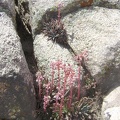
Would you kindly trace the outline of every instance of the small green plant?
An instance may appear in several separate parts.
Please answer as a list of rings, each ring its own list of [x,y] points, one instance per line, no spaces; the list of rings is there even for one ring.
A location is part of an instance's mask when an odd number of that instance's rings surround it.
[[[55,43],[57,43],[61,45],[66,45],[67,43],[67,33],[64,27],[64,25],[61,20],[61,14],[60,16],[61,12],[61,4],[59,4],[58,7],[58,12],[57,19],[50,18],[52,19],[48,22],[44,22],[43,33],[46,35],[44,36],[48,36],[48,40],[50,40],[54,42]]]
[[[74,109],[73,107],[74,111],[72,111],[73,117],[75,119],[80,120],[78,119],[85,120],[93,120],[95,115],[96,115],[96,109],[93,109],[94,103],[94,99],[86,97],[83,97],[83,99],[82,97],[80,101],[76,101],[74,104]]]

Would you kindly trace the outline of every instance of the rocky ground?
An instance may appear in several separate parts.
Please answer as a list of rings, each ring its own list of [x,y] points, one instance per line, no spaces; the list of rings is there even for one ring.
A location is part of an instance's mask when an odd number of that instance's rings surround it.
[[[51,0],[0,0],[0,27],[1,25],[0,34],[0,77],[0,119],[3,120],[13,119],[20,120],[34,120],[36,115],[36,94],[38,93],[36,83],[35,81],[36,79],[35,75],[38,70],[44,72],[46,76],[51,77],[50,72],[50,63],[59,59],[63,61],[64,63],[68,63],[73,66],[73,69],[77,70],[77,65],[74,59],[75,56],[80,54],[84,51],[87,51],[87,59],[82,67],[83,74],[86,69],[92,81],[94,79],[98,86],[95,90],[101,92],[94,97],[96,100],[100,99],[100,102],[95,102],[99,107],[98,113],[99,115],[95,118],[91,118],[91,120],[95,119],[100,120],[120,120],[119,110],[120,112],[120,100],[119,102],[120,91],[120,51],[120,0],[55,0],[57,1]],[[47,41],[49,36],[45,36],[44,30],[44,25],[48,23],[53,19],[58,19],[59,15],[58,10],[58,5],[61,4],[60,11],[60,21],[64,24],[64,28],[66,32],[67,38],[67,43],[69,46],[64,46],[51,40]],[[37,119],[45,120],[40,115]],[[75,119],[84,120],[81,116]],[[56,35],[53,31],[52,35]],[[86,101],[84,97],[82,101]],[[42,110],[37,107],[37,110]]]

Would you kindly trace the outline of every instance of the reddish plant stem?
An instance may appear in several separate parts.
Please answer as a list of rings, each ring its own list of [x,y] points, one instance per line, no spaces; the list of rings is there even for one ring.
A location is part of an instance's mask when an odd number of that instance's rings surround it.
[[[70,91],[69,102],[68,107],[71,108],[72,100],[73,88],[71,85]]]
[[[58,64],[58,89],[60,89],[60,64]]]
[[[62,114],[62,108],[64,104],[64,99],[66,87],[66,84],[68,76],[69,75],[65,75],[64,82],[63,90],[62,97],[60,105],[60,117]]]
[[[79,63],[78,72],[78,96],[77,97],[79,101],[80,98],[80,75],[81,69],[81,65]]]
[[[62,116],[62,111],[64,104],[64,90],[61,90],[61,100],[59,110],[59,115],[61,119]]]
[[[52,74],[51,72],[52,78],[51,83],[51,87],[50,91],[52,92],[52,91],[54,84],[54,74],[55,72],[53,66],[52,69]]]
[[[60,14],[61,10],[60,12],[61,6],[61,4],[59,4],[58,7],[58,25],[59,25],[61,21],[60,22],[61,18]]]
[[[42,85],[40,79],[39,81],[39,99],[41,99],[41,94],[42,90],[41,87]]]
[[[73,88],[74,76],[75,74],[73,70],[71,70],[70,79],[70,90],[69,101],[68,108],[71,108],[72,101],[73,93]]]
[[[65,76],[64,81],[63,92],[63,96],[65,94],[66,84],[66,83],[68,76]]]
[[[59,112],[60,119],[62,116],[62,112],[63,104],[61,100]]]
[[[42,80],[44,79],[41,73],[42,72],[37,72],[36,75],[37,79],[36,77],[36,81],[38,82],[38,88],[39,88],[38,92],[39,96],[38,95],[39,99],[41,99],[41,95],[42,91],[41,86],[42,88]]]
[[[60,97],[62,97],[61,100],[60,107],[59,110],[60,108],[59,113],[60,117],[62,117],[62,110],[64,103],[64,97],[66,88],[66,84],[69,74],[66,72],[69,72],[64,70],[65,74],[64,80],[63,91],[61,89],[62,93],[61,91],[62,96]],[[65,68],[64,67],[64,69],[65,69]]]

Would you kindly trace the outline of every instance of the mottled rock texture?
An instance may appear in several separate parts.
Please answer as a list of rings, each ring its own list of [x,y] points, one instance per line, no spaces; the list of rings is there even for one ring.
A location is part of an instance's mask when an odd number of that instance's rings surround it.
[[[95,7],[89,7],[91,8],[86,8],[76,12],[70,14],[64,17],[63,21],[65,25],[66,31],[67,29],[68,38],[68,42],[73,49],[77,54],[81,53],[81,51],[87,50],[88,52],[88,57],[87,66],[91,73],[95,78],[96,80],[101,81],[101,85],[104,90],[108,88],[109,89],[113,86],[118,85],[120,81],[119,80],[120,75],[119,77],[120,61],[120,48],[119,50],[120,44],[120,32],[119,34],[120,21],[119,17],[120,15],[120,11],[118,10],[105,8]],[[72,55],[68,49],[60,46],[60,45],[54,43],[53,45],[52,41],[47,41],[47,37],[46,37],[42,34],[35,36],[34,45],[34,49],[36,57],[38,60],[38,65],[40,69],[43,65],[43,67],[47,67],[51,61],[53,61],[57,59],[61,59],[68,62],[68,61],[72,64],[74,64],[73,56]],[[74,37],[72,38],[72,40],[70,36]]]
[[[58,4],[61,4],[62,8],[61,6],[62,15],[64,16],[69,13],[74,11],[82,7],[89,6],[93,3],[93,0],[55,0],[57,1],[53,0],[31,0],[30,5],[31,22],[31,23],[33,34],[34,35],[39,34],[42,27],[42,22],[46,17],[50,18],[51,17],[57,17],[53,15],[57,15],[57,8]]]
[[[113,9],[120,9],[120,0],[94,0],[94,5],[98,5],[99,6],[108,8]]]
[[[63,6],[61,8],[61,12],[62,18],[61,18],[64,24],[67,31],[68,37],[68,42],[74,51],[78,54],[85,50],[89,51],[88,52],[88,59],[86,63],[86,65],[88,69],[92,75],[100,84],[103,93],[106,93],[120,85],[120,73],[119,75],[120,67],[120,12],[120,1],[118,0],[95,0],[65,1],[60,0],[56,1],[47,1],[31,0],[30,5],[31,22],[32,30],[34,38],[34,52],[38,63],[38,67],[41,68],[46,71],[50,68],[49,67],[50,62],[54,61],[57,59],[61,59],[65,62],[72,64],[74,68],[75,67],[75,63],[73,59],[74,56],[71,53],[68,49],[50,41],[47,41],[48,38],[44,36],[41,32],[43,28],[43,22],[46,18],[47,16],[48,20],[53,17],[57,19],[57,7],[60,2]]]
[[[34,93],[33,80],[28,68],[22,48],[20,41],[20,39],[17,34],[14,26],[12,20],[12,18],[8,16],[5,12],[0,12],[0,27],[1,25],[0,34],[0,62],[1,60],[0,67],[0,112],[0,118],[3,119],[9,119],[28,120],[32,120],[34,119],[35,105],[35,98]]]
[[[107,88],[108,85],[109,87],[114,84],[116,81],[116,84],[120,84],[118,83],[120,82],[118,78],[120,77],[119,75],[120,65],[120,39],[120,29],[119,31],[120,23],[119,25],[120,21],[119,16],[120,16],[120,12],[119,10],[111,9],[96,7],[90,7],[92,8],[83,9],[77,12],[69,14],[68,16],[64,17],[64,21],[68,34],[70,35],[75,34],[71,43],[69,39],[69,41],[71,46],[78,54],[82,51],[86,49],[88,52],[88,58],[87,65],[91,73],[96,79],[97,80],[103,80],[100,82],[104,82],[106,81],[107,82],[103,84],[102,87]]]
[[[95,6],[99,6],[109,8],[120,9],[120,0],[64,0],[66,1],[62,0],[55,0],[57,1],[51,0],[52,1],[46,0],[31,0],[29,3],[31,23],[32,28],[33,36],[40,33],[40,31],[42,27],[42,20],[44,20],[47,15],[48,18],[55,15],[53,14],[56,14],[57,8],[58,4],[61,4],[62,5],[61,9],[62,13],[62,17],[69,13],[70,13],[77,10],[78,9],[93,5]],[[25,0],[23,1],[27,1],[29,0]],[[22,1],[24,0],[19,0]]]
[[[14,0],[0,0],[0,12],[4,12],[3,11],[8,15],[11,17],[12,17],[12,18],[14,25],[16,25],[15,22],[15,15],[16,17],[15,9],[15,5]]]
[[[120,87],[116,87],[118,88],[113,89],[104,99],[102,107],[102,110],[103,120],[119,120],[120,118],[120,113],[119,115],[120,111]]]
[[[76,69],[76,64],[74,60],[74,56],[71,52],[71,50],[66,47],[60,45],[47,40],[48,38],[41,32],[43,28],[43,24],[45,20],[49,20],[52,18],[57,18],[57,13],[58,7],[57,9],[58,4],[61,4],[61,18],[67,31],[68,39],[68,43],[76,54],[80,54],[84,50],[88,51],[88,59],[85,63],[88,69],[91,74],[100,84],[103,93],[110,92],[108,91],[120,86],[120,73],[119,75],[120,67],[120,9],[120,0],[65,0],[67,1],[61,0],[30,0],[32,1],[24,0],[19,0],[17,8],[18,12],[21,16],[22,21],[29,33],[29,24],[31,25],[32,33],[34,40],[34,51],[35,55],[38,65],[39,69],[44,70],[49,77],[50,69],[50,63],[59,59],[65,62],[71,64]],[[4,48],[1,44],[3,51],[0,52],[3,54],[5,48],[8,52],[8,47],[10,48],[12,56],[10,53],[1,61],[6,61],[5,64],[3,63],[1,67],[2,68],[1,73],[4,76],[9,75],[11,80],[11,74],[20,72],[20,76],[24,74],[25,83],[29,83],[29,77],[25,74],[27,70],[25,70],[25,66],[24,62],[18,62],[15,65],[14,62],[21,61],[25,58],[15,54],[14,53],[13,47],[11,48],[6,46],[9,44],[15,45],[20,43],[15,41],[16,44],[9,42],[4,42],[4,38],[1,38],[4,43]],[[119,110],[114,105],[108,109],[110,107],[102,108],[102,114],[106,111],[110,113],[111,116],[114,116],[113,112],[110,111],[115,107],[116,110]],[[4,65],[13,72],[10,72],[4,69]],[[1,31],[9,37],[10,36],[7,32]],[[17,59],[12,58],[13,55],[16,55]],[[28,6],[30,11],[26,11],[26,9]],[[2,13],[1,17],[3,20],[2,16],[7,14]],[[6,2],[2,0],[1,4]],[[21,48],[20,47],[19,53],[24,54],[20,52]],[[17,66],[21,65],[21,69]],[[10,86],[1,84],[6,88],[5,86]],[[26,3],[25,6],[21,3]],[[11,32],[15,35],[17,33]],[[14,64],[13,69],[11,66]],[[12,59],[8,59],[9,56]],[[109,101],[107,106],[109,106]],[[20,38],[16,38],[17,40]],[[114,95],[114,99],[116,98]],[[17,77],[13,78],[16,79]],[[111,93],[110,96],[111,98]]]

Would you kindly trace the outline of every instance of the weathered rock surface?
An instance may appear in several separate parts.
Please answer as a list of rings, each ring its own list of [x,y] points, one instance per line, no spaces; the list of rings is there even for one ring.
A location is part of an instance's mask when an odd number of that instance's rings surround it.
[[[48,77],[49,75],[50,77],[50,64],[55,61],[60,60],[64,63],[68,63],[75,67],[74,59],[73,56],[68,49],[52,42],[53,41],[48,41],[48,38],[46,37],[42,34],[38,35],[37,35],[34,40],[34,51],[36,52],[34,52],[37,59],[37,61],[39,69],[43,68],[41,69],[44,70]]]
[[[79,54],[82,51],[87,50],[89,55],[88,56],[89,60],[87,61],[87,65],[91,73],[98,81],[101,80],[104,82],[102,85],[103,88],[111,88],[112,86],[119,85],[120,82],[118,78],[120,77],[119,71],[120,69],[120,32],[119,28],[120,26],[120,22],[119,15],[120,17],[120,12],[119,10],[103,8],[95,7],[91,8],[85,9],[72,13],[68,15],[63,19],[66,29],[68,33],[68,36],[73,35],[74,35],[72,40],[71,40],[70,36],[68,41],[71,46],[75,52]],[[68,61],[72,64],[74,64],[73,57],[69,51],[65,47],[64,49],[58,45],[57,44],[51,45],[53,44],[51,41],[47,42],[47,37],[43,37],[42,33],[41,35],[36,36],[34,42],[34,49],[36,57],[38,60],[38,64],[39,68],[47,66],[50,61],[54,61],[56,59],[62,58],[63,60],[68,62]]]
[[[15,26],[15,15],[16,17],[15,9],[15,5],[14,0],[0,0],[0,12],[3,11],[7,13],[5,14],[9,14],[7,15],[12,16],[12,20],[13,20]]]
[[[56,14],[57,8],[58,4],[62,4],[61,10],[62,12],[62,17],[69,13],[77,10],[77,9],[93,5],[96,6],[100,6],[109,8],[120,9],[120,0],[64,0],[66,1],[62,0],[55,0],[57,1],[51,0],[52,1],[44,0],[31,0],[29,3],[30,10],[31,22],[32,30],[34,37],[37,34],[39,34],[41,30],[42,26],[42,22],[45,18],[47,16],[48,18],[55,15],[53,14]],[[29,0],[25,0],[23,1],[27,1]],[[24,0],[19,0],[22,1]]]
[[[120,20],[119,15],[120,17],[120,11],[115,9],[111,9],[95,7],[86,9],[82,9],[82,10],[75,13],[70,14],[64,18],[64,23],[68,32],[69,36],[70,35],[74,34],[73,40],[70,44],[73,49],[79,54],[82,51],[86,49],[88,52],[88,58],[87,65],[91,73],[95,78],[97,80],[103,80],[100,82],[104,82],[103,86],[102,87],[107,89],[107,87],[109,88],[116,83],[116,85],[120,85],[119,77],[120,79],[120,75],[118,71],[120,70],[120,29],[119,31],[120,24]]]
[[[43,69],[44,70],[48,70],[50,62],[58,59],[62,59],[64,62],[68,62],[74,66],[75,64],[73,58],[73,56],[67,48],[62,47],[57,44],[53,44],[51,41],[47,41],[47,37],[46,37],[41,33],[42,25],[43,21],[44,21],[46,16],[49,18],[53,17],[57,17],[57,8],[56,6],[60,3],[64,4],[62,5],[61,11],[63,19],[64,24],[67,31],[68,37],[68,41],[70,45],[77,54],[81,53],[81,51],[87,50],[88,52],[88,60],[86,64],[87,67],[91,73],[94,78],[99,82],[100,82],[101,86],[103,92],[108,92],[108,90],[113,89],[118,86],[120,86],[120,73],[119,75],[120,67],[120,12],[120,0],[85,0],[73,1],[75,0],[67,1],[57,0],[56,2],[52,1],[42,0],[41,1],[37,0],[31,0],[30,5],[31,24],[34,37],[34,50],[38,63],[38,67]],[[119,108],[115,108],[118,106],[114,106],[110,107],[106,107],[103,111],[102,109],[103,112],[107,111],[108,112],[109,110],[112,119],[114,115],[114,114],[111,109],[119,110]],[[93,4],[93,7],[89,7],[80,9],[78,8],[89,6]],[[115,118],[115,119],[119,119],[119,116]],[[112,104],[110,103],[108,102],[108,104]],[[113,105],[115,102],[114,100]],[[115,95],[114,98],[116,98]],[[120,105],[120,103],[117,104]]]
[[[81,51],[87,50],[88,52],[88,60],[86,64],[93,77],[98,81],[100,82],[103,93],[115,87],[120,85],[120,73],[119,75],[120,67],[120,16],[120,10],[116,9],[111,9],[100,7],[88,7],[90,8],[85,8],[72,13],[70,13],[66,16],[64,16],[63,21],[68,34],[69,39],[68,41],[70,45],[77,54],[81,53]],[[45,67],[45,69],[49,69],[48,65],[49,65],[50,62],[60,58],[64,61],[68,62],[74,66],[74,62],[73,57],[69,51],[65,48],[63,48],[56,44],[54,44],[50,41],[47,41],[47,37],[44,37],[43,34],[39,34],[41,35],[36,35],[34,41],[34,47],[35,55],[38,61],[38,64],[39,68]]]
[[[0,67],[0,119],[7,119],[26,120],[34,120],[35,104],[35,100],[33,83],[31,75],[28,69],[27,65],[23,52],[21,45],[20,40],[16,32],[11,18],[4,12],[0,12],[0,27],[1,25],[0,34],[0,62],[1,60]]]
[[[77,9],[83,6],[83,7],[88,6],[90,6],[93,2],[93,0],[86,0],[88,1],[82,0],[76,0],[78,1],[72,0],[55,0],[57,1],[52,0],[48,1],[49,0],[31,0],[30,5],[31,22],[31,23],[33,34],[34,35],[39,34],[42,27],[42,20],[43,20],[47,17],[49,18],[54,16],[55,18],[54,13],[56,16],[57,11],[57,7],[60,3],[61,5],[61,9],[63,17],[64,16],[69,13],[76,10]]]
[[[120,114],[119,116],[120,111],[120,107],[111,107],[113,108],[108,108],[105,112],[103,119],[104,120],[120,120]]]
[[[119,115],[120,111],[120,87],[118,87],[116,88],[109,93],[104,99],[102,107],[102,110],[103,120],[120,120],[120,113]]]
[[[109,8],[116,9],[120,9],[120,0],[94,0],[94,3],[92,4],[96,5]]]

